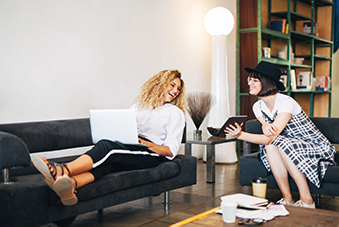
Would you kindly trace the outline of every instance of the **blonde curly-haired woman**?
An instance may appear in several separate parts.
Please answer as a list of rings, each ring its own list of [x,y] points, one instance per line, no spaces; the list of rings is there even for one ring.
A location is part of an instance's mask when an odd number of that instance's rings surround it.
[[[61,201],[64,205],[73,205],[77,203],[77,198],[74,193],[76,189],[92,182],[109,173],[114,172],[128,170],[141,169],[154,167],[164,160],[172,160],[177,154],[180,145],[185,124],[185,109],[187,106],[187,101],[185,95],[185,85],[181,77],[180,70],[162,70],[145,82],[141,89],[141,93],[130,108],[136,111],[137,126],[139,138],[139,142],[149,147],[147,151],[143,151],[107,140],[100,140],[94,147],[78,158],[73,161],[66,164],[62,164],[50,163],[44,158],[37,155],[32,155],[32,161],[35,166],[45,177],[46,182],[56,193],[60,197]]]

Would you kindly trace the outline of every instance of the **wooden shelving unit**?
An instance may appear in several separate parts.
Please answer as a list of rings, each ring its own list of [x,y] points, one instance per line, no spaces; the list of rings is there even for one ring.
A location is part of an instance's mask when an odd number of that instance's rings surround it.
[[[295,98],[309,116],[326,117],[331,117],[331,88],[327,91],[303,90],[291,90],[291,79],[290,72],[293,68],[297,74],[303,71],[312,71],[313,77],[322,76],[332,77],[333,34],[334,5],[331,1],[323,0],[238,0],[237,5],[237,34],[238,32],[237,53],[238,60],[237,69],[237,113],[249,115],[249,119],[255,118],[252,111],[252,105],[257,101],[257,97],[248,96],[247,73],[243,67],[255,67],[257,63],[263,60],[269,62],[276,64],[281,70],[287,72],[287,89],[283,92]],[[285,33],[269,29],[269,21],[273,19],[286,19],[288,26],[287,32]],[[311,34],[307,34],[303,33],[303,22],[311,22]],[[263,46],[271,48],[271,58],[267,58],[263,57],[262,50]],[[287,48],[287,59],[279,58],[279,52],[285,44]],[[305,58],[303,64],[296,64],[292,62],[292,53],[294,53],[294,57]],[[313,26],[317,24],[318,36],[314,31]]]

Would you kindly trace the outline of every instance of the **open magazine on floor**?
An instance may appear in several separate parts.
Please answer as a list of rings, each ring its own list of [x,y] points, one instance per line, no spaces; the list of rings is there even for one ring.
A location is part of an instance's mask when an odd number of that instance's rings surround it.
[[[272,220],[278,216],[285,216],[289,214],[289,213],[285,207],[284,205],[272,205],[266,210],[246,211],[245,211],[242,209],[237,208],[236,212],[236,216],[239,218],[249,219],[256,218],[264,219],[266,221]],[[220,210],[216,210],[215,213],[220,214],[222,214],[222,209],[218,209]]]
[[[236,193],[238,194],[229,195],[221,197],[222,200],[233,200],[238,204],[236,212],[236,216],[239,218],[260,218],[266,220],[266,221],[274,219],[277,216],[285,216],[289,214],[284,205],[270,205],[274,203],[268,203],[268,200],[266,199],[240,193]],[[222,214],[222,209],[214,211],[217,213]]]

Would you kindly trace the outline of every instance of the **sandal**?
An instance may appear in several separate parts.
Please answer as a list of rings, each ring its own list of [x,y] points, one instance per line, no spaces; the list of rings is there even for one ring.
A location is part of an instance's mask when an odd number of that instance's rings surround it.
[[[70,177],[66,175],[63,176],[59,177],[58,177],[54,183],[53,185],[53,189],[55,193],[59,196],[63,205],[68,206],[76,204],[78,201],[78,200],[75,194],[76,194],[77,182],[75,178],[74,177]],[[73,179],[74,181],[71,180]]]
[[[49,187],[53,189],[53,183],[55,182],[57,175],[57,166],[60,166],[61,168],[61,175],[59,176],[63,176],[64,174],[64,166],[68,172],[69,175],[70,173],[70,172],[66,164],[60,164],[46,161],[48,162],[46,163],[39,155],[35,154],[32,154],[31,156],[33,165],[35,166],[37,170],[43,174],[45,178],[45,180]]]

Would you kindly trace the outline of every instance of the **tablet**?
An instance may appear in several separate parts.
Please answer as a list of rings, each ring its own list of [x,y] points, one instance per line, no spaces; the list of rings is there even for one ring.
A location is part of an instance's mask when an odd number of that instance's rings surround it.
[[[222,127],[221,127],[218,132],[219,136],[221,134],[225,134],[224,130],[230,125],[235,125],[235,123],[238,123],[240,125],[247,119],[247,115],[240,115],[238,116],[233,116],[229,117]]]

